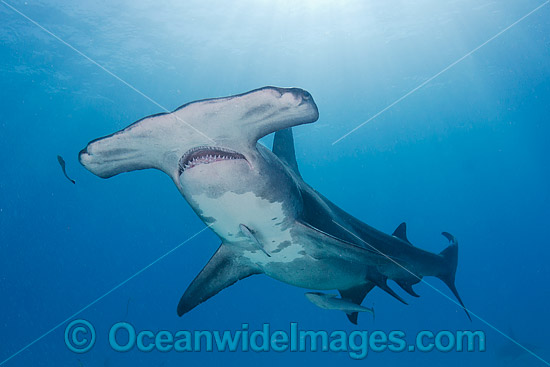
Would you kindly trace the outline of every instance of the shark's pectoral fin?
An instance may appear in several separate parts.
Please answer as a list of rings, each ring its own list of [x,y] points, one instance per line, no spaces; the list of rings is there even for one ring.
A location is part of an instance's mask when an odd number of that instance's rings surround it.
[[[372,282],[366,282],[368,283],[345,290],[339,290],[342,299],[344,299],[354,303],[360,305],[366,296],[376,285]],[[346,313],[346,315],[350,321],[355,325],[357,325],[358,316],[359,312],[355,312],[351,313]],[[372,309],[373,316],[374,318],[374,312]]]
[[[276,132],[274,138],[272,151],[276,155],[292,169],[294,173],[301,177],[298,167],[297,160],[296,161],[294,142],[292,128],[288,128]]]
[[[181,298],[178,305],[177,312],[180,317],[198,305],[212,297],[225,288],[230,286],[240,280],[255,274],[261,273],[260,270],[247,264],[243,259],[238,256],[227,246],[222,244],[206,265],[189,286]]]

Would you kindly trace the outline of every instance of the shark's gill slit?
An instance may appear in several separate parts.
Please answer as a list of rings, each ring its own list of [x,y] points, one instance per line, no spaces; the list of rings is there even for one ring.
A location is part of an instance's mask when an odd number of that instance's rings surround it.
[[[207,164],[221,161],[242,159],[247,160],[242,154],[225,148],[205,146],[200,146],[187,151],[181,158],[179,162],[179,174],[200,164]]]

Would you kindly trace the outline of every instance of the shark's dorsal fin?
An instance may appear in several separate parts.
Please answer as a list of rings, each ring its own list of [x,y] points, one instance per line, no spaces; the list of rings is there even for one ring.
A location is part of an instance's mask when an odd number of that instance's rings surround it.
[[[230,286],[240,280],[252,275],[261,273],[260,270],[247,264],[242,258],[238,256],[227,246],[222,244],[203,269],[191,283],[181,298],[177,310],[178,315],[181,316],[191,310],[198,305],[212,297],[225,288]]]
[[[280,130],[275,133],[272,152],[289,166],[299,177],[301,177],[298,166],[295,154],[295,149],[292,128],[288,128],[286,129]]]
[[[406,242],[407,243],[411,244],[407,237],[406,230],[406,223],[404,222],[402,222],[395,230],[392,235]]]

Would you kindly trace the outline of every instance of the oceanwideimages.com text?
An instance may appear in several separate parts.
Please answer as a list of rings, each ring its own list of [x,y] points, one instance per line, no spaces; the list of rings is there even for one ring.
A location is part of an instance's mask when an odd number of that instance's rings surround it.
[[[346,331],[340,330],[329,331],[323,330],[302,330],[297,323],[290,323],[288,330],[272,330],[270,324],[263,324],[262,329],[252,329],[249,324],[242,324],[240,330],[180,330],[176,331],[160,330],[137,330],[128,322],[118,322],[110,328],[106,339],[113,350],[121,353],[136,350],[144,352],[158,351],[163,352],[228,352],[235,351],[270,352],[344,352],[354,359],[363,359],[371,352],[436,352],[483,352],[487,349],[484,331],[453,331],[443,330],[439,331],[421,330],[411,337],[401,330],[385,331],[375,330],[371,331],[363,330]],[[95,330],[91,323],[85,320],[74,320],[65,329],[65,342],[70,350],[76,353],[84,353],[92,348],[96,340]]]

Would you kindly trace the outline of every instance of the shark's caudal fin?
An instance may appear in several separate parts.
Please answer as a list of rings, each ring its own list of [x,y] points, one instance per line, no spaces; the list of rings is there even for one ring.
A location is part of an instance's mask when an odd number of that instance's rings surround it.
[[[470,315],[463,302],[456,288],[455,283],[455,277],[457,268],[458,260],[458,242],[454,236],[446,232],[442,232],[442,235],[446,237],[449,240],[450,244],[447,248],[445,248],[439,255],[443,258],[444,270],[436,276],[441,280],[447,285],[458,301],[466,313],[467,317],[472,320]]]

